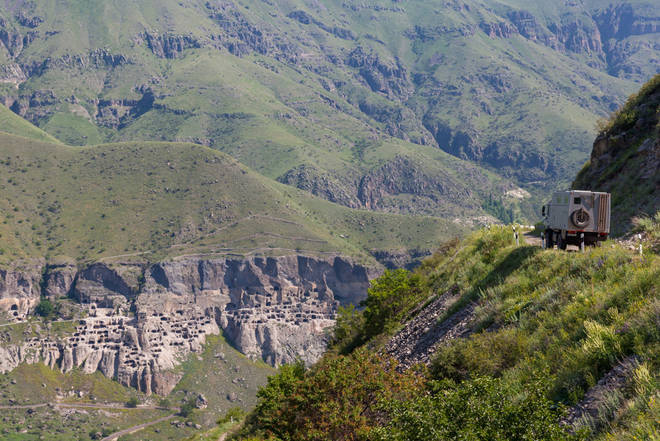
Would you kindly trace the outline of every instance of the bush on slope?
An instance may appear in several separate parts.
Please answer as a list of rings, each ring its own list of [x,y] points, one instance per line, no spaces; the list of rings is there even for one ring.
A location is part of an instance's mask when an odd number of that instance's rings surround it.
[[[374,394],[373,400],[381,405],[382,413],[349,436],[329,438],[334,439],[424,439],[428,438],[481,440],[492,439],[651,439],[658,434],[657,420],[660,356],[660,332],[657,320],[660,309],[660,256],[648,246],[643,256],[612,242],[582,253],[570,253],[527,246],[515,247],[508,227],[478,231],[462,242],[452,244],[426,261],[415,273],[424,292],[424,303],[455,286],[463,294],[441,320],[471,302],[478,304],[471,325],[473,332],[469,338],[453,340],[438,350],[430,370],[422,376],[426,381],[411,400]],[[263,416],[263,406],[272,405],[283,417],[281,421],[296,421],[295,427],[278,434],[279,439],[328,439],[311,433],[306,427],[317,419],[328,418],[327,410],[304,412],[315,400],[326,401],[328,406],[345,417],[332,403],[332,396],[341,396],[341,392],[313,380],[319,376],[345,376],[354,371],[349,361],[373,356],[396,327],[383,328],[385,333],[371,338],[367,330],[375,326],[371,321],[383,317],[353,310],[338,325],[344,334],[366,343],[346,355],[337,355],[338,348],[330,351],[323,362],[307,371],[302,370],[294,382],[297,390],[313,390],[313,394],[296,395],[297,407],[285,406],[263,394],[246,433],[276,436],[274,431],[262,431],[258,422]],[[560,423],[564,407],[578,403],[589,389],[621,360],[632,356],[640,362],[620,390],[609,391],[598,411],[600,421],[581,421],[583,429],[573,436]],[[374,287],[393,280],[390,274],[376,281]],[[399,381],[410,372],[391,376],[390,381]],[[348,394],[356,385],[352,383],[344,392]],[[376,361],[387,367],[390,360]],[[352,378],[359,386],[361,376]],[[331,370],[327,360],[333,360]]]

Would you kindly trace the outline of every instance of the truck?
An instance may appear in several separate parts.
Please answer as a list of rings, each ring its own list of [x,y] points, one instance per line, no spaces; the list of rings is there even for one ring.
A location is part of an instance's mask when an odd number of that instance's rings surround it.
[[[551,250],[556,244],[558,249],[565,250],[568,245],[575,245],[583,249],[588,245],[595,245],[607,239],[610,231],[610,211],[611,197],[610,193],[578,190],[553,192],[552,199],[542,207],[542,213],[544,229],[542,239],[543,247]]]

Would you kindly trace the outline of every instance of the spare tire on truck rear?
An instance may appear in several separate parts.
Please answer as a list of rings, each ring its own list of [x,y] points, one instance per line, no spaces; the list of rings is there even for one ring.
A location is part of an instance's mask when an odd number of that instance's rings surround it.
[[[581,228],[585,227],[589,224],[590,218],[589,213],[581,208],[574,211],[571,215],[571,221],[576,227]]]

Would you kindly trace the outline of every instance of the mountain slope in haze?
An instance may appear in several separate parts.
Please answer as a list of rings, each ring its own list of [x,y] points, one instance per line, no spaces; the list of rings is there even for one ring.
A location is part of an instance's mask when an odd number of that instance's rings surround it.
[[[242,255],[259,251],[263,255],[332,252],[371,260],[370,253],[387,250],[429,250],[437,240],[459,234],[465,229],[460,224],[435,218],[398,215],[351,209],[331,203],[265,178],[246,168],[225,154],[195,144],[134,142],[81,148],[41,142],[0,132],[1,208],[0,232],[3,240],[0,259],[6,261],[30,257],[66,256],[87,261],[110,256],[150,253],[152,258],[197,252]]]
[[[634,217],[645,216],[653,216],[660,208],[660,75],[656,75],[637,93],[631,96],[623,107],[613,114],[595,141],[590,159],[577,176],[572,188],[589,189],[612,192],[612,230],[614,234],[621,234],[630,229],[631,221]]]
[[[609,3],[594,0],[557,5],[540,2],[457,1],[440,4],[423,1],[326,2],[311,4],[300,1],[285,3],[209,1],[71,2],[7,3],[0,11],[4,50],[0,45],[3,101],[15,111],[66,142],[79,145],[121,140],[195,141],[225,151],[261,173],[343,205],[398,212],[477,217],[490,195],[531,215],[536,197],[570,179],[584,160],[595,120],[658,70],[658,8],[655,2],[642,1]],[[521,203],[504,195],[515,188],[510,179],[534,195]],[[489,167],[507,181],[441,152]],[[384,189],[374,194],[374,185]]]

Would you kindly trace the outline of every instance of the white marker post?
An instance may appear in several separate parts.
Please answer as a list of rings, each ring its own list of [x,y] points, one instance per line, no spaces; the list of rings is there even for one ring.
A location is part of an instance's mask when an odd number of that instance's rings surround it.
[[[519,237],[518,232],[515,226],[513,226],[514,238],[517,247],[518,245],[519,247]]]

